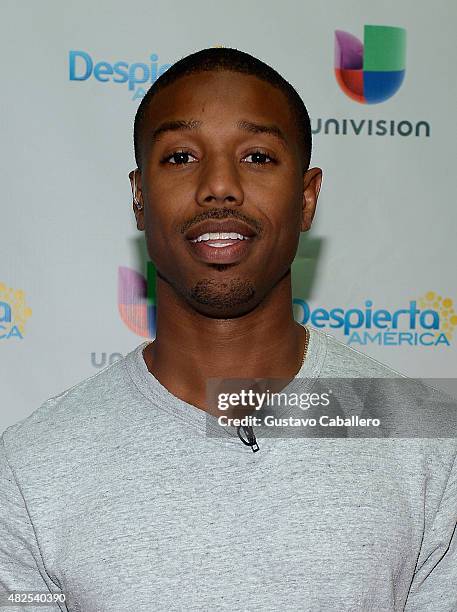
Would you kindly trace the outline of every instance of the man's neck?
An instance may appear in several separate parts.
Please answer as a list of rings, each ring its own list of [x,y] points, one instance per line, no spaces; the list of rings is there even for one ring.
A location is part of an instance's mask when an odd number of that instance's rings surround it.
[[[158,278],[157,287],[157,326],[156,339],[144,350],[144,358],[149,371],[175,396],[201,409],[213,412],[207,401],[207,382],[209,378],[275,378],[291,381],[298,372],[302,362],[305,334],[304,328],[293,319],[290,276],[282,280],[260,305],[246,314],[235,318],[221,319],[203,316],[182,302],[165,282]]]

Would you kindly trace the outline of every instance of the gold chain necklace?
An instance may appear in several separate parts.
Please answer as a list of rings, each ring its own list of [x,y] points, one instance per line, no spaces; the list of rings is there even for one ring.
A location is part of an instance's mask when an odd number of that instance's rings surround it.
[[[305,361],[307,353],[309,341],[310,334],[308,329],[305,325],[304,327],[305,331],[305,336],[304,349],[302,362],[300,368],[300,370]]]

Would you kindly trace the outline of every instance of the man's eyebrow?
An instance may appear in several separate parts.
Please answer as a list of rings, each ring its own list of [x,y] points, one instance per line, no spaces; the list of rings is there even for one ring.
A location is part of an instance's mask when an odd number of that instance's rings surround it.
[[[240,120],[236,125],[241,129],[255,134],[259,133],[272,135],[281,141],[283,145],[288,146],[288,141],[284,133],[278,125],[274,124],[260,124],[250,121],[244,120]]]
[[[177,131],[195,130],[202,126],[202,121],[196,120],[178,120],[165,121],[158,125],[151,133],[150,142],[154,143],[159,140],[164,133]],[[284,133],[278,125],[274,124],[261,124],[246,120],[239,120],[236,125],[239,129],[256,134],[267,134],[273,136],[282,142],[283,145],[288,146],[288,141]]]
[[[156,142],[164,133],[168,132],[177,131],[192,130],[196,129],[201,126],[202,122],[195,120],[169,120],[161,123],[152,131],[150,139],[152,143]]]

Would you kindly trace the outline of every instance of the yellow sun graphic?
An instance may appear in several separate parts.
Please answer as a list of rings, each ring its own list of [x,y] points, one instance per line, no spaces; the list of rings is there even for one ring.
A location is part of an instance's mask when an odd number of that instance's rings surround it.
[[[25,324],[27,320],[31,315],[32,311],[30,307],[26,306],[25,299],[25,295],[23,290],[7,287],[4,283],[0,283],[0,302],[5,302],[10,305],[12,312],[12,318],[20,332],[23,335],[25,331]]]
[[[431,309],[438,312],[440,320],[440,329],[435,331],[435,337],[437,337],[443,332],[449,341],[452,339],[454,329],[457,325],[457,313],[454,308],[453,301],[451,298],[442,296],[433,291],[428,291],[424,296],[418,299],[418,303],[421,309]]]

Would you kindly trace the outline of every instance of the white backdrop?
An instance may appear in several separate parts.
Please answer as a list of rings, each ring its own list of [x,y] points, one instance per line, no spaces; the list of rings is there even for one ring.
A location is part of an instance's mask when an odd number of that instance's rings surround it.
[[[455,203],[455,29],[457,5],[450,0],[420,5],[412,0],[367,3],[362,0],[311,2],[306,0],[213,2],[209,0],[173,3],[85,1],[79,2],[3,0],[0,39],[3,65],[1,173],[2,215],[0,285],[0,329],[1,387],[0,430],[30,414],[41,402],[89,376],[153,335],[147,320],[145,234],[136,231],[127,172],[135,167],[133,152],[133,120],[139,101],[151,83],[115,82],[114,66],[139,78],[149,72],[149,79],[183,56],[205,47],[220,45],[246,50],[274,67],[297,88],[309,110],[315,133],[312,164],[324,168],[324,182],[313,228],[302,239],[293,274],[296,319],[301,320],[306,312],[313,313],[313,321],[346,343],[413,377],[455,377],[457,361],[457,291],[455,241],[457,210]],[[334,30],[349,32],[362,41],[366,24],[402,27],[406,30],[406,73],[402,86],[389,100],[376,104],[361,104],[348,97],[337,84],[334,71]],[[393,325],[395,311],[418,308],[415,323],[407,313],[397,315],[397,327]],[[387,135],[375,134],[376,121],[386,121]],[[339,317],[355,327],[328,327]],[[129,291],[133,305],[119,304],[119,291],[123,302]],[[369,327],[370,316],[385,327]],[[427,123],[415,136],[416,123]]]

